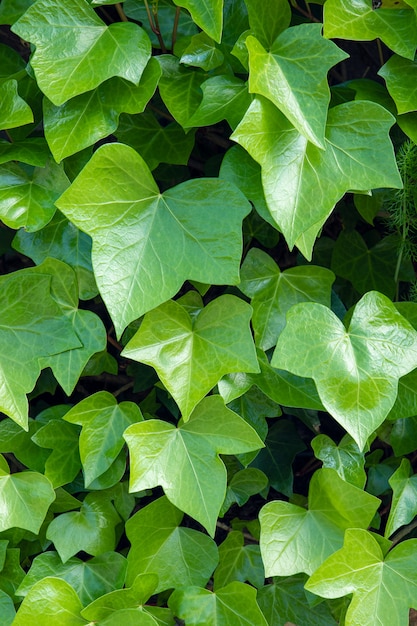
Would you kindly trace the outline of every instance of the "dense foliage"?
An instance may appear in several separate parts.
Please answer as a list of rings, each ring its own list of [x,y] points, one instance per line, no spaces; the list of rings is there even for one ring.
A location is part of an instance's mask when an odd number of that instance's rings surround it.
[[[417,605],[417,451],[417,284],[415,280],[417,176],[417,1],[327,0],[315,3],[274,0],[0,0],[0,286],[0,613],[2,626],[154,625],[296,626],[406,626]]]

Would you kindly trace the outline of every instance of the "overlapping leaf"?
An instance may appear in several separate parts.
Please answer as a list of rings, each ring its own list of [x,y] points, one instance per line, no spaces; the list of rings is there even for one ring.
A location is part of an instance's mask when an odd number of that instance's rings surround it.
[[[333,468],[338,472],[339,476],[348,482],[358,487],[363,489],[365,485],[367,477],[364,468],[365,463],[364,452],[360,451],[355,441],[347,434],[341,440],[337,446],[332,439],[326,435],[320,434],[313,439],[311,443],[315,456],[323,462],[323,467]]]
[[[214,589],[220,589],[235,581],[243,582],[248,581],[256,587],[261,587],[264,582],[264,571],[261,557],[258,545],[250,544],[245,546],[243,533],[239,531],[231,531],[227,536],[225,540],[219,547],[219,554],[220,562],[214,573]]]
[[[80,616],[81,609],[83,608],[79,598],[71,585],[67,582],[59,578],[51,577],[46,577],[35,584],[23,601],[16,616],[14,623],[15,626],[26,626],[30,623],[38,623],[44,626],[81,626],[87,626],[87,621]]]
[[[294,306],[287,314],[287,324],[280,336],[271,362],[273,366],[288,370],[298,375],[314,378],[320,398],[326,408],[363,449],[368,438],[384,420],[395,402],[399,378],[417,367],[417,333],[407,321],[399,314],[390,300],[377,292],[368,292],[356,305],[348,331],[334,313],[322,305],[314,303],[301,303]]]
[[[403,114],[417,110],[417,62],[413,59],[407,59],[397,55],[393,55],[378,72],[385,80],[387,88],[395,103],[399,114]]]
[[[370,102],[354,101],[336,106],[329,111],[326,132],[325,151],[312,144],[295,129],[275,106],[267,100],[257,97],[252,103],[242,121],[233,133],[232,138],[244,147],[261,166],[263,187],[269,211],[283,233],[290,247],[297,245],[306,258],[311,258],[312,247],[318,232],[338,200],[350,189],[367,189],[386,186],[401,187],[402,183],[396,165],[388,131],[394,120],[390,113],[378,105]]]
[[[393,491],[390,513],[388,519],[385,530],[385,537],[390,537],[398,528],[411,522],[417,513],[416,497],[417,495],[417,475],[410,475],[411,471],[411,464],[407,458],[403,458],[400,467],[394,472],[389,480],[389,483]]]
[[[222,33],[223,19],[223,0],[174,0],[174,3],[178,6],[186,8],[190,13],[195,23],[206,33],[216,41],[220,42]]]
[[[267,4],[262,0],[245,0],[245,4],[247,8],[251,33],[255,36],[262,45],[267,48],[272,45],[276,38],[290,25],[291,19],[291,10],[289,4],[284,0],[276,0]]]
[[[17,88],[17,80],[11,79],[0,83],[0,130],[13,128],[33,122],[33,114],[29,105],[19,96]]]
[[[163,383],[172,395],[180,408],[184,421],[188,418],[198,403],[226,373],[243,371],[258,372],[259,368],[249,325],[251,314],[251,306],[234,296],[222,295],[192,315],[178,302],[168,301],[146,315],[139,330],[123,350],[123,355],[154,367]]]
[[[234,454],[248,452],[262,447],[263,443],[254,430],[239,416],[225,407],[220,396],[209,396],[200,402],[187,422],[176,429],[171,423],[153,419],[129,426],[124,435],[129,447],[131,463],[130,490],[137,491],[161,485],[170,501],[176,506],[196,519],[213,535],[217,518],[226,493],[226,469],[218,454]]]
[[[151,46],[148,36],[140,27],[132,23],[113,23],[107,27],[85,0],[67,0],[64,6],[59,0],[37,0],[13,26],[13,32],[23,39],[32,43],[37,47],[30,61],[39,87],[54,105],[59,106],[69,99],[93,89],[109,78],[116,76],[137,84],[151,55]]]
[[[236,284],[239,280],[239,264],[242,243],[241,220],[250,212],[250,205],[236,187],[218,179],[194,179],[179,185],[161,195],[145,162],[132,148],[118,144],[107,144],[98,150],[71,186],[57,202],[57,206],[78,227],[93,238],[93,265],[98,287],[114,322],[119,336],[129,322],[165,301],[176,293],[187,278],[205,283]],[[203,223],[201,217],[206,213],[211,218]]]

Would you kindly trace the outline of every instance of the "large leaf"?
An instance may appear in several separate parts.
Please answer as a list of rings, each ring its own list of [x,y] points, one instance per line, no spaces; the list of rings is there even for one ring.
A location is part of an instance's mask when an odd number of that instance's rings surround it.
[[[17,88],[18,82],[13,79],[4,81],[0,85],[0,130],[9,129],[33,122],[33,114],[31,109],[27,103],[19,96]]]
[[[252,310],[247,303],[232,295],[223,295],[191,315],[182,305],[174,301],[168,301],[146,315],[138,331],[123,351],[123,355],[154,367],[160,378],[179,406],[185,421],[198,403],[214,386],[224,374],[243,371],[258,372],[259,368],[249,325]]]
[[[215,542],[204,534],[193,529],[179,527],[184,515],[163,496],[143,508],[126,522],[126,534],[131,544],[128,556],[128,565],[126,585],[133,585],[138,574],[156,574],[158,578],[155,593],[167,589],[191,585],[205,585],[209,579],[218,563],[218,551]]]
[[[344,481],[338,475],[335,470],[325,468],[315,472],[310,482],[308,504],[308,509],[287,502],[279,501],[268,502],[260,512],[261,534],[260,545],[266,576],[286,576],[304,572],[310,574],[330,555],[342,546],[345,530],[349,528],[367,528],[371,521],[380,503],[379,499]]]
[[[284,114],[303,136],[320,148],[324,148],[327,113],[330,97],[330,91],[327,81],[327,73],[330,68],[349,56],[332,43],[321,36],[321,24],[302,24],[285,30],[272,44],[268,52],[254,36],[248,36],[245,42],[249,53],[249,91],[262,95],[272,101]]]
[[[315,266],[302,266],[291,268],[282,272],[270,256],[257,248],[252,248],[247,255],[241,269],[241,282],[238,287],[244,294],[251,298],[251,304],[254,310],[252,321],[255,333],[256,343],[265,351],[276,345],[278,337],[285,325],[286,312],[297,302],[313,301],[330,307],[331,287],[335,277],[329,270]]]
[[[153,419],[129,426],[124,435],[129,447],[131,463],[130,490],[135,491],[162,486],[167,496],[172,503],[198,521],[213,535],[218,515],[226,493],[226,469],[218,454],[234,454],[246,452],[262,447],[263,443],[254,430],[239,416],[225,407],[220,396],[208,396],[198,405],[187,422],[176,428],[170,423]]]
[[[119,335],[129,322],[173,296],[187,278],[205,283],[236,284],[239,280],[238,270],[242,244],[241,219],[250,212],[250,205],[236,187],[218,179],[195,179],[179,185],[161,195],[143,159],[130,147],[118,144],[107,144],[98,150],[71,186],[56,203],[59,209],[83,231],[89,233],[93,240],[93,266],[98,286]],[[202,222],[202,214],[211,215],[209,220]],[[163,233],[169,233],[168,240]]]
[[[417,553],[417,539],[408,540],[394,547],[385,557],[378,542],[374,536],[365,530],[352,528],[346,531],[343,548],[328,558],[306,583],[306,588],[312,592],[327,598],[335,598],[354,593],[346,615],[346,624],[353,626],[362,626],[366,624],[386,624],[388,615],[390,626],[407,626],[409,622],[409,608],[417,608],[417,578],[415,564]]]
[[[398,528],[411,522],[417,513],[416,497],[417,495],[417,475],[410,476],[411,470],[411,464],[407,458],[403,458],[401,464],[389,479],[389,483],[392,488],[393,493],[390,512],[384,533],[387,538],[391,536]]]
[[[76,593],[69,583],[59,578],[47,577],[35,584],[20,606],[14,622],[14,626],[26,626],[29,624],[39,623],[43,626],[78,626],[87,625],[87,621],[80,616],[82,605]]]
[[[390,113],[376,103],[357,101],[344,103],[329,110],[326,131],[325,150],[319,149],[298,132],[272,103],[258,96],[252,103],[242,121],[233,133],[232,138],[244,147],[261,166],[263,187],[269,210],[291,248],[296,244],[307,258],[311,258],[312,248],[316,236],[338,200],[350,189],[367,189],[386,186],[401,187],[402,183],[396,165],[388,131],[394,120]]]
[[[416,85],[417,73],[417,62],[413,59],[406,59],[400,56],[393,55],[378,72],[385,80],[387,88],[395,103],[399,114],[403,114],[417,110],[417,89]]]
[[[137,84],[151,55],[151,46],[148,36],[140,27],[132,23],[114,23],[107,27],[85,0],[67,0],[64,6],[59,0],[37,0],[13,26],[13,32],[23,39],[32,43],[37,47],[30,61],[39,87],[54,105],[59,106],[69,99],[93,89],[109,78],[117,76]]]
[[[417,333],[407,321],[399,314],[390,300],[377,292],[367,292],[355,307],[348,330],[332,311],[322,305],[314,303],[303,303],[295,305],[287,314],[287,324],[280,336],[271,362],[273,366],[288,370],[300,376],[314,377],[320,398],[327,410],[347,431],[363,450],[368,438],[384,420],[395,402],[399,378],[417,367]]]
[[[276,38],[290,25],[291,17],[291,11],[289,3],[285,0],[276,0],[266,3],[262,0],[244,0],[248,11],[250,29],[252,33],[264,47],[268,47],[272,45]]]
[[[202,30],[219,43],[221,39],[223,22],[223,0],[174,0],[176,5],[186,8],[190,13],[194,21]]]

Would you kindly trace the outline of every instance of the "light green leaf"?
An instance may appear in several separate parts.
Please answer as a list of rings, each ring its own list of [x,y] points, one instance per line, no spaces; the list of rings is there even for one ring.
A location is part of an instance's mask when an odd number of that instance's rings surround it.
[[[200,32],[192,37],[190,42],[183,52],[179,63],[199,67],[207,72],[216,68],[222,64],[224,60],[224,56],[220,49],[216,47],[215,43],[212,38],[208,36],[205,32]]]
[[[41,448],[33,442],[31,438],[38,429],[42,427],[42,422],[29,418],[28,423],[28,431],[23,430],[19,425],[10,418],[5,418],[0,423],[0,453],[13,453],[15,457],[29,469],[43,473],[45,468],[45,462],[51,452]]]
[[[315,471],[311,479],[309,489],[308,510],[285,501],[271,501],[263,507],[259,515],[261,526],[261,534],[260,545],[266,576],[289,576],[302,572],[310,574],[330,555],[342,546],[345,530],[349,528],[367,528],[380,504],[379,499],[346,482],[333,469],[326,468]]]
[[[207,79],[207,75],[203,72],[187,68],[181,65],[177,59],[171,55],[162,55],[156,58],[161,65],[163,73],[158,85],[160,94],[163,101],[169,111],[174,118],[181,126],[185,127],[188,121],[198,107],[202,100],[201,84]]]
[[[383,108],[371,102],[353,101],[336,106],[329,110],[326,132],[326,149],[322,150],[310,143],[288,122],[277,108],[267,100],[257,97],[252,103],[242,121],[233,133],[232,138],[244,147],[261,166],[263,187],[269,210],[291,248],[296,244],[307,259],[311,258],[312,248],[316,235],[339,199],[350,189],[367,189],[386,186],[401,187],[402,183],[396,165],[388,132],[394,118]]]
[[[222,33],[223,21],[223,0],[174,0],[174,3],[178,6],[186,8],[190,13],[195,23],[208,35],[217,42],[220,43]]]
[[[33,122],[33,114],[31,109],[27,103],[19,96],[17,88],[17,81],[13,79],[4,81],[0,85],[0,130],[18,127]]]
[[[38,446],[52,450],[45,464],[45,475],[52,483],[54,489],[72,482],[81,470],[81,463],[78,445],[78,440],[80,429],[75,425],[66,423],[61,419],[51,419],[47,424],[38,429],[32,437],[32,439]]]
[[[401,543],[393,548],[385,557],[375,537],[365,530],[353,528],[346,531],[343,548],[328,558],[306,583],[306,589],[323,597],[334,598],[353,593],[353,597],[346,615],[345,623],[350,626],[362,626],[366,624],[385,624],[389,615],[390,626],[407,626],[409,622],[409,608],[417,607],[417,581],[415,563],[417,552],[417,539],[412,539]]]
[[[320,398],[327,410],[347,431],[363,450],[369,437],[384,420],[395,402],[399,378],[417,367],[417,333],[407,321],[399,314],[390,300],[377,292],[367,292],[355,307],[348,331],[334,313],[322,305],[314,303],[302,303],[294,306],[287,315],[287,324],[280,336],[271,362],[273,366],[287,369],[300,376],[314,377]]]
[[[176,506],[202,524],[210,534],[214,536],[216,521],[226,493],[226,469],[218,454],[234,454],[246,452],[262,447],[263,443],[254,430],[240,417],[225,407],[220,396],[209,396],[200,402],[187,422],[176,428],[170,423],[153,419],[129,426],[124,435],[129,447],[131,464],[130,491],[137,491],[152,488],[161,485],[170,501]]]
[[[384,66],[379,70],[378,74],[384,78],[387,88],[395,103],[399,114],[403,114],[417,110],[417,62],[413,59],[407,59],[393,54]]]
[[[324,7],[324,36],[328,38],[337,38],[364,41],[380,38],[391,50],[404,57],[414,60],[414,55],[417,44],[417,22],[415,13],[411,10],[372,10],[372,0],[356,0],[352,2],[345,2],[345,0],[326,0]]]
[[[108,392],[100,391],[86,398],[74,406],[64,417],[65,421],[82,426],[79,442],[79,447],[86,488],[98,477],[108,470],[124,446],[123,433],[128,426],[143,419],[140,409],[134,402],[123,402],[118,404],[116,398]]]
[[[28,168],[24,168],[13,162],[0,166],[0,219],[14,230],[24,226],[29,232],[42,229],[52,218],[56,210],[55,202],[70,184],[65,174],[63,168],[51,161],[43,168]]]
[[[233,624],[239,624],[239,626],[267,626],[267,623],[256,602],[256,590],[252,587],[239,582],[233,582],[214,593],[198,587],[191,587],[175,590],[168,600],[168,604],[174,614],[184,620],[191,626],[207,626],[207,624],[215,624],[219,626],[227,626]]]
[[[277,265],[269,255],[257,248],[252,248],[246,256],[241,269],[241,282],[238,287],[245,295],[251,298],[251,304],[254,310],[252,322],[255,333],[255,342],[265,351],[276,345],[278,337],[285,325],[286,314],[293,305],[299,302],[314,301],[329,307],[331,298],[331,287],[335,278],[334,274],[325,268],[310,265],[300,266],[288,269],[282,273]]]
[[[144,30],[134,23],[120,22],[112,23],[107,27],[85,0],[67,0],[64,6],[59,0],[37,0],[12,27],[13,32],[23,39],[36,45],[36,50],[30,59],[39,87],[54,105],[59,106],[71,98],[94,89],[107,79],[116,76],[138,84],[144,69],[151,55],[151,47],[149,39]]]
[[[241,531],[231,531],[223,542],[219,545],[219,554],[220,562],[214,573],[214,590],[220,589],[235,581],[243,582],[247,581],[256,587],[261,587],[264,582],[264,570],[260,553],[259,546],[254,544],[244,545],[244,537]]]
[[[262,0],[244,0],[248,11],[250,28],[252,33],[265,48],[269,48],[280,34],[290,25],[291,17],[291,9],[287,0],[271,0],[267,3]]]
[[[64,563],[77,553],[82,550],[92,555],[96,556],[114,549],[116,541],[115,534],[115,527],[121,520],[111,503],[105,498],[104,494],[89,492],[85,498],[79,512],[71,512],[62,514],[55,518],[49,525],[46,535],[55,545],[56,549]]]
[[[119,336],[128,323],[175,295],[186,279],[212,284],[236,284],[239,280],[239,264],[242,246],[241,221],[250,211],[250,205],[238,189],[220,179],[194,179],[181,184],[161,194],[145,162],[132,148],[119,144],[107,144],[95,152],[92,158],[71,186],[57,202],[57,206],[78,227],[93,238],[93,265],[98,287],[116,327]],[[205,213],[210,213],[210,219],[203,225],[200,216]],[[170,236],[168,241],[164,236],[168,231]],[[223,209],[227,205],[227,215]]]
[[[188,418],[198,403],[226,373],[244,371],[255,372],[259,371],[255,350],[249,324],[252,310],[248,304],[234,296],[226,294],[212,301],[208,305],[192,315],[178,302],[170,301],[147,313],[138,331],[125,348],[122,355],[154,367],[163,383],[174,398],[180,408],[184,421]]]
[[[268,53],[254,36],[248,36],[245,42],[249,53],[249,91],[266,97],[279,108],[300,133],[319,148],[325,148],[325,131],[328,107],[330,100],[330,91],[327,81],[327,73],[330,68],[349,56],[332,43],[321,36],[322,24],[303,24],[287,29],[276,38]]]
[[[409,476],[412,470],[410,462],[407,458],[403,458],[401,464],[389,479],[389,483],[392,488],[393,492],[391,507],[385,530],[384,536],[388,538],[400,527],[411,522],[417,513],[416,496],[417,498],[417,475]]]
[[[20,606],[13,624],[15,626],[27,626],[35,623],[42,624],[42,626],[80,626],[88,624],[80,615],[82,605],[75,591],[66,581],[59,578],[47,577],[35,584]]]
[[[17,590],[17,595],[25,597],[36,583],[47,577],[55,577],[66,581],[75,591],[84,606],[116,589],[121,589],[124,583],[127,565],[127,561],[121,554],[114,552],[107,552],[86,561],[73,557],[64,563],[56,552],[47,551],[36,556],[27,574]]]
[[[138,574],[157,574],[158,582],[155,593],[167,589],[192,585],[205,585],[208,581],[218,563],[218,551],[215,542],[206,535],[193,529],[178,527],[184,515],[163,496],[141,509],[126,522],[126,534],[131,544],[130,550],[128,554],[128,566],[126,584],[132,586]]]
[[[367,477],[364,468],[365,462],[364,453],[360,451],[357,445],[348,434],[343,437],[337,446],[329,436],[320,434],[314,438],[311,443],[315,456],[323,462],[323,467],[334,468],[342,479],[362,489],[364,488]]]
[[[125,79],[117,78],[110,78],[93,90],[79,95],[58,106],[45,98],[43,103],[45,136],[56,161],[59,162],[63,159],[89,146],[113,133],[117,129],[120,114],[124,112],[132,114],[141,113],[154,93],[161,73],[160,65],[152,58],[144,70],[138,85],[134,85]]]

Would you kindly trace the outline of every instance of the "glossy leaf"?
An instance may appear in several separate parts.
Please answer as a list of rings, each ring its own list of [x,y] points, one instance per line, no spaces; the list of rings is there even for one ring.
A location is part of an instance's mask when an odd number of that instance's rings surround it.
[[[170,501],[176,506],[199,521],[213,536],[217,517],[226,493],[226,470],[218,455],[243,453],[262,447],[263,444],[256,433],[244,420],[224,406],[222,399],[218,396],[209,396],[200,402],[187,422],[176,428],[167,422],[152,419],[131,426],[126,430],[124,435],[129,447],[131,463],[130,490],[137,491],[161,485]]]
[[[68,0],[64,6],[57,0],[37,0],[13,26],[13,31],[21,38],[34,44],[36,49],[31,59],[31,64],[35,73],[38,85],[43,92],[55,106],[59,106],[71,98],[91,90],[110,78],[116,76],[138,84],[144,69],[151,55],[151,48],[149,38],[141,28],[132,23],[114,23],[108,26],[104,23],[87,3],[82,0]]]
[[[327,71],[334,65],[345,59],[347,55],[331,42],[321,36],[321,24],[302,24],[285,30],[274,41],[267,52],[259,41],[251,35],[245,41],[249,54],[249,91],[266,97],[275,104],[302,135],[319,148],[325,148],[325,130],[328,106],[330,101],[330,92],[327,81]],[[321,61],[317,62],[318,57]]]
[[[408,540],[394,547],[385,557],[378,542],[373,535],[364,530],[351,528],[346,531],[343,548],[328,558],[306,583],[306,589],[323,597],[334,598],[353,593],[353,597],[346,615],[346,624],[353,626],[376,623],[385,624],[387,615],[392,626],[406,626],[409,621],[409,608],[416,606],[416,574],[414,564],[417,548],[417,539]]]
[[[330,310],[317,303],[302,303],[294,306],[287,315],[287,324],[280,336],[272,361],[273,366],[287,369],[300,376],[312,376],[315,380],[320,398],[326,408],[356,441],[359,447],[363,449],[369,436],[383,422],[393,405],[397,394],[398,379],[415,368],[417,363],[417,334],[411,326],[396,310],[390,300],[377,292],[367,292],[356,306],[348,330]]]
[[[192,37],[190,43],[186,48],[182,54],[180,61],[183,64],[199,67],[208,72],[222,64],[224,59],[224,55],[216,46],[214,41],[205,32],[201,32]]]
[[[33,122],[33,114],[31,109],[27,103],[19,96],[17,88],[18,82],[13,79],[4,81],[0,85],[0,130],[13,128]]]
[[[158,85],[159,91],[163,101],[169,111],[174,118],[181,126],[185,127],[189,119],[197,108],[202,100],[202,94],[200,86],[207,78],[205,73],[184,67],[180,64],[178,59],[168,55],[163,55],[157,58],[161,65],[163,73]]]
[[[243,534],[239,531],[231,531],[227,536],[223,543],[219,545],[219,555],[220,561],[214,573],[214,590],[220,589],[225,586],[234,581],[249,582],[256,587],[261,587],[264,582],[264,570],[258,544],[254,544],[244,545],[244,539]]]
[[[30,623],[42,623],[43,626],[79,626],[86,625],[87,621],[80,617],[80,613],[82,605],[76,593],[69,583],[59,578],[50,577],[46,577],[34,585],[29,593],[25,598],[20,606],[14,622],[14,626],[26,626]]]
[[[252,309],[236,296],[224,295],[210,302],[207,306],[198,310],[191,316],[181,304],[174,301],[168,301],[146,315],[139,330],[123,350],[123,355],[135,360],[154,367],[162,381],[177,403],[186,421],[198,403],[214,386],[225,373],[245,371],[255,372],[259,370],[249,324]],[[183,356],[178,360],[178,353]]]
[[[345,531],[349,528],[367,528],[371,521],[380,503],[379,499],[342,480],[334,470],[325,468],[315,472],[310,482],[308,502],[308,509],[283,501],[268,502],[260,512],[261,534],[260,545],[266,576],[289,576],[302,572],[310,574],[316,570],[326,558],[342,546]]]
[[[11,143],[10,141],[0,140],[0,164],[7,163],[11,161],[19,161],[25,164],[40,167],[45,167],[50,157],[50,151],[44,138],[40,137],[34,137],[28,139]]]
[[[326,435],[320,434],[313,439],[311,443],[315,456],[323,462],[323,467],[331,468],[335,469],[341,478],[351,484],[363,489],[365,485],[367,477],[364,468],[365,462],[364,453],[360,451],[356,443],[349,435],[345,435],[341,440],[337,446],[332,439]]]
[[[143,508],[126,522],[126,533],[131,545],[128,555],[128,566],[126,582],[127,586],[133,585],[138,574],[156,574],[159,579],[154,593],[167,589],[184,586],[195,585],[205,585],[213,572],[218,563],[218,552],[217,547],[213,540],[206,535],[193,529],[180,527],[184,515],[163,496]]]
[[[309,142],[290,124],[273,104],[259,97],[252,102],[242,121],[233,133],[232,138],[245,148],[254,159],[261,165],[263,186],[269,211],[283,233],[290,247],[296,245],[306,257],[310,259],[315,237],[336,203],[348,189],[366,189],[385,186],[402,187],[387,133],[393,121],[392,115],[378,105],[368,102],[349,102],[330,109],[327,120],[325,150],[321,150]]]
[[[385,80],[387,88],[395,103],[399,114],[411,112],[417,110],[417,90],[416,86],[417,72],[417,64],[414,59],[407,59],[397,55],[393,55],[378,72]]]
[[[223,517],[233,503],[237,503],[241,508],[248,501],[250,497],[262,492],[268,485],[268,480],[265,474],[261,471],[255,468],[245,468],[235,473],[228,484],[224,502],[218,516]]]
[[[56,204],[74,224],[93,238],[93,267],[100,292],[112,317],[119,335],[128,323],[175,294],[187,278],[207,283],[237,283],[241,244],[240,222],[249,211],[250,206],[239,191],[224,181],[214,179],[192,180],[173,188],[161,195],[152,176],[142,158],[131,148],[118,144],[107,144],[98,150],[78,177]],[[210,223],[201,231],[200,215],[205,211],[210,211]],[[162,247],[158,244],[163,232],[170,232],[170,245]],[[112,226],[110,239],[107,228],[110,220]],[[226,220],[223,206],[225,202],[228,207]],[[87,203],[89,214],[84,210]]]
[[[45,475],[51,482],[54,488],[57,488],[73,481],[81,469],[81,462],[78,447],[78,440],[80,429],[75,425],[66,423],[61,419],[51,419],[48,423],[37,430],[32,439],[38,446],[52,450],[45,463]]]
[[[417,493],[417,476],[414,475],[410,476],[411,470],[411,464],[407,458],[403,458],[399,467],[392,475],[389,480],[390,486],[392,487],[393,493],[390,512],[384,533],[387,538],[391,536],[398,528],[411,522],[417,513],[416,499]]]
[[[222,32],[223,18],[223,0],[174,0],[176,5],[186,8],[190,13],[195,23],[206,33],[216,41],[220,42]]]
[[[264,47],[269,48],[278,36],[290,25],[291,17],[290,5],[284,0],[275,0],[267,4],[261,0],[244,0],[248,11],[250,29],[252,33]]]

